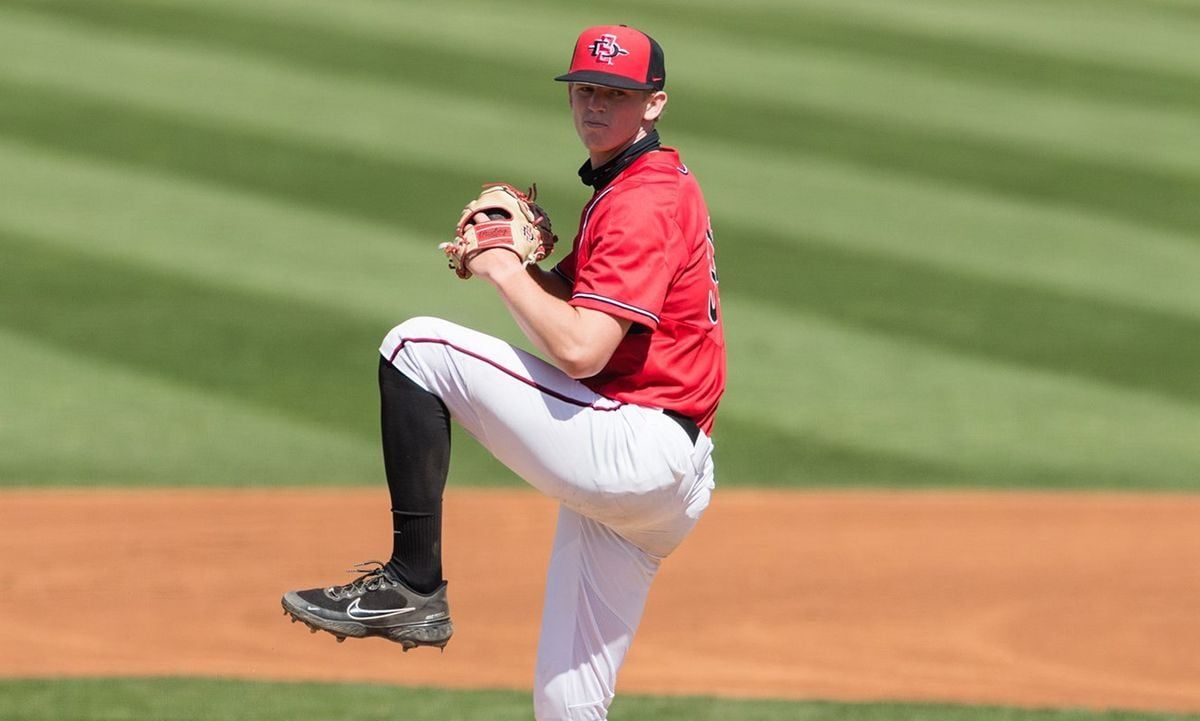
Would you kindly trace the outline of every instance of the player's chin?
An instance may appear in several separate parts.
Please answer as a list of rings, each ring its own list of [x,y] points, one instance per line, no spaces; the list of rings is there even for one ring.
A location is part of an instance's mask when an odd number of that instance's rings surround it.
[[[584,146],[590,151],[604,150],[606,139],[605,128],[592,128],[584,126],[580,128],[578,134]]]

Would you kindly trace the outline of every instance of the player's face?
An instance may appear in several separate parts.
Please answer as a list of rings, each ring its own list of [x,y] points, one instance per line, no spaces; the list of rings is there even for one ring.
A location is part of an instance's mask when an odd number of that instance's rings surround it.
[[[635,91],[581,83],[570,83],[568,89],[575,127],[582,142],[589,152],[594,168],[615,156],[625,147],[636,140],[659,116],[668,96],[663,92]]]

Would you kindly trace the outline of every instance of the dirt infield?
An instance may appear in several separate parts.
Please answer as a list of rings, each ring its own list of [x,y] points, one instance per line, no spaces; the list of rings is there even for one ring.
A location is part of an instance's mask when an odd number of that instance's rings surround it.
[[[621,680],[621,691],[797,698],[927,700],[1002,704],[1200,710],[1200,496],[1166,496],[949,493],[782,493],[721,491],[695,534],[664,566]],[[358,680],[453,687],[529,687],[540,608],[540,588],[553,528],[554,506],[532,492],[454,490],[447,496],[445,558],[457,633],[444,655],[426,648],[407,654],[381,640],[337,642],[286,622],[277,599],[288,588],[340,581],[349,563],[387,554],[389,532],[385,489],[258,491],[6,491],[0,499],[0,675],[28,677],[67,675],[200,675],[271,679]]]

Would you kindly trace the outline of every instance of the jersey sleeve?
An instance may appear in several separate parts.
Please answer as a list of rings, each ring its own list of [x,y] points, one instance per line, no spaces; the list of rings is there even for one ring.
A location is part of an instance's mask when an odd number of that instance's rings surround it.
[[[572,305],[601,311],[628,320],[654,330],[658,325],[665,297],[676,270],[670,249],[680,247],[677,227],[668,210],[656,204],[617,196],[594,216],[587,237],[586,258],[574,268],[574,291],[570,301]]]
[[[573,285],[575,280],[575,269],[577,261],[577,253],[573,248],[569,253],[552,268],[551,271],[566,281],[569,285]]]

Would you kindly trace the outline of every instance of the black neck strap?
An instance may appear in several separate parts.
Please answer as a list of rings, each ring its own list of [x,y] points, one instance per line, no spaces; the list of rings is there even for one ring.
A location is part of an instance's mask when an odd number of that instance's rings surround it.
[[[600,190],[608,184],[622,171],[643,154],[659,148],[661,144],[657,130],[652,130],[648,135],[627,147],[616,156],[598,168],[593,169],[590,160],[584,162],[578,172],[582,182],[596,190]]]

